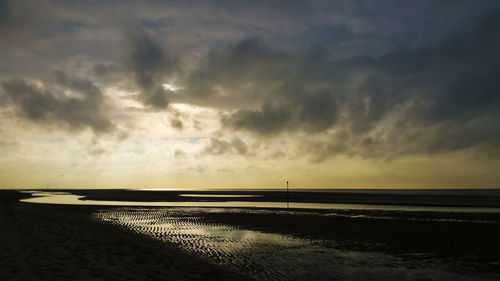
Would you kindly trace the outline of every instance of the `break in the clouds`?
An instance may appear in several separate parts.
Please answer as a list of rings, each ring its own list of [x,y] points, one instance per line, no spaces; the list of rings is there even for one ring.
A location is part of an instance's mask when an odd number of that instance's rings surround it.
[[[236,179],[270,178],[287,170],[302,171],[300,178],[328,186],[330,167],[352,167],[347,170],[337,169],[337,176],[352,186],[370,179],[382,185],[384,176],[393,184],[411,185],[411,180],[421,181],[422,187],[431,185],[431,177],[418,169],[420,164],[451,161],[449,166],[464,171],[471,161],[485,161],[486,186],[498,184],[499,179],[493,168],[498,164],[500,153],[500,59],[500,4],[496,1],[350,1],[346,0],[322,1],[119,1],[94,2],[66,1],[22,1],[0,1],[0,93],[1,137],[17,146],[1,145],[0,156],[3,164],[34,163],[29,155],[54,150],[65,145],[88,161],[105,163],[101,178],[116,178],[117,170],[128,169],[141,175],[136,180],[148,178],[161,185],[163,175],[169,175],[170,184],[197,185],[190,173],[200,173],[215,185],[222,170],[233,175],[225,184],[235,183]],[[62,167],[80,166],[55,153],[50,159]],[[409,161],[403,174],[394,176],[391,172],[397,161]],[[452,168],[443,181],[454,178]],[[136,168],[137,163],[151,168],[147,170]],[[13,176],[2,179],[7,182],[16,182]],[[115,138],[117,131],[126,137]],[[452,180],[451,187],[462,184]],[[355,177],[361,168],[363,177]],[[124,182],[109,180],[118,186]],[[256,180],[253,185],[268,183]],[[46,159],[43,153],[35,159]],[[375,170],[381,164],[385,170]],[[73,181],[50,179],[57,182]]]

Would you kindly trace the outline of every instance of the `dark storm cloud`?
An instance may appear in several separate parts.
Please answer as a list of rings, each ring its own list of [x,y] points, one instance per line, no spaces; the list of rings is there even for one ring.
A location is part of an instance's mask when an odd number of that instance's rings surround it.
[[[257,134],[270,136],[278,134],[286,130],[297,130],[311,132],[320,132],[328,129],[337,123],[339,113],[337,100],[330,82],[325,86],[324,81],[329,78],[325,76],[323,61],[325,57],[324,50],[318,49],[302,54],[295,54],[275,50],[266,45],[263,41],[255,38],[246,40],[211,55],[207,64],[202,65],[202,69],[198,73],[211,73],[207,80],[210,86],[203,89],[211,89],[217,86],[218,91],[207,91],[213,99],[226,98],[225,92],[230,93],[229,98],[239,99],[241,103],[248,105],[257,104],[257,109],[241,109],[223,117],[221,121],[227,127],[249,131]]]
[[[267,105],[257,110],[240,110],[230,115],[225,116],[220,120],[224,125],[236,129],[242,129],[264,135],[274,135],[278,134],[284,130],[290,125],[291,115],[287,107],[275,107]]]
[[[188,96],[178,97],[181,101],[219,108],[230,108],[239,107],[243,103],[251,104],[260,103],[271,87],[282,84],[282,74],[290,69],[290,64],[294,62],[290,54],[273,50],[259,38],[249,38],[225,48],[216,49],[209,52],[202,60],[199,66],[194,70],[188,73],[183,82],[188,88],[184,91]]]
[[[224,116],[221,121],[224,125],[234,129],[244,130],[267,136],[277,135],[284,131],[294,131],[319,132],[334,126],[338,119],[338,112],[336,99],[331,93],[325,90],[311,93],[302,92],[291,96],[286,102],[278,105],[265,105],[261,108],[256,110],[239,110],[229,115]]]
[[[498,113],[500,109],[500,85],[498,81],[500,66],[500,56],[497,51],[500,47],[500,17],[496,13],[483,18],[473,27],[458,31],[436,45],[414,50],[400,51],[382,58],[378,63],[383,75],[400,81],[388,83],[386,92],[399,91],[399,103],[406,102],[410,108],[394,130],[399,133],[397,140],[410,143],[418,142],[420,146],[408,147],[412,150],[422,152],[442,152],[483,146],[492,149],[498,150],[500,126],[494,125],[500,122]]]
[[[165,109],[168,105],[167,95],[168,91],[163,88],[162,84],[166,82],[169,76],[173,73],[175,66],[175,62],[165,54],[161,47],[144,31],[140,31],[130,35],[133,42],[133,51],[130,57],[130,65],[136,83],[140,90],[139,99],[144,105],[154,109]]]
[[[324,87],[310,84],[322,81],[328,77],[312,76],[311,72],[321,72],[316,67],[321,65],[322,51],[314,50],[305,54],[297,54],[276,50],[267,45],[262,39],[250,38],[223,49],[211,52],[198,69],[188,75],[185,84],[190,86],[185,91],[186,95],[180,101],[209,104],[215,107],[235,108],[248,107],[222,117],[222,123],[227,127],[255,132],[260,135],[276,135],[288,128],[293,128],[310,132],[318,132],[328,129],[338,121],[338,111],[336,98],[332,92],[331,85]]]
[[[500,84],[496,78],[500,76],[500,17],[496,14],[491,14],[477,22],[474,26],[456,30],[441,40],[425,47],[403,49],[399,48],[379,58],[354,58],[342,61],[332,61],[326,52],[319,50],[301,53],[285,53],[257,44],[244,43],[246,48],[241,48],[239,43],[219,54],[219,61],[234,59],[241,67],[237,68],[225,63],[232,76],[230,87],[237,88],[250,82],[260,86],[246,94],[260,101],[261,105],[254,109],[240,109],[223,116],[221,121],[227,128],[251,132],[263,136],[274,136],[283,133],[317,133],[325,131],[331,137],[318,136],[306,141],[303,150],[314,155],[321,155],[322,158],[337,154],[346,154],[372,156],[446,152],[464,149],[479,149],[498,150],[500,126]],[[249,72],[248,63],[244,61],[245,54],[251,54],[251,61],[263,61],[255,66],[257,70]],[[228,84],[214,76],[209,80],[221,89]],[[391,116],[397,122],[383,123],[386,116]],[[215,72],[225,72],[219,68]]]
[[[41,85],[22,79],[18,78],[11,79],[1,82],[2,90],[0,98],[3,106],[12,108],[16,112],[18,116],[37,123],[56,126],[61,125],[71,130],[80,130],[89,128],[96,133],[104,133],[112,131],[115,128],[111,121],[107,118],[104,98],[99,88],[87,80],[68,77],[64,72],[54,72],[50,80],[46,81]]]
[[[9,15],[9,1],[7,0],[1,0],[0,3],[0,25],[5,22],[7,22]]]
[[[321,91],[310,93],[301,99],[298,105],[299,109],[299,122],[307,131],[314,132],[326,130],[336,124],[338,117],[338,111],[336,99],[329,90],[321,90]]]

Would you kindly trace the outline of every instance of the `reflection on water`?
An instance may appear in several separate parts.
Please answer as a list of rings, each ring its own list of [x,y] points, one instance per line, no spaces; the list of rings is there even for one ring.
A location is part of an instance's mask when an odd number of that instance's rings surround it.
[[[179,188],[141,188],[139,189],[128,189],[131,190],[148,191],[180,191],[185,189]]]
[[[286,202],[262,202],[240,201],[206,202],[207,201],[197,202],[185,202],[181,201],[169,202],[154,202],[132,201],[116,201],[94,200],[85,200],[84,196],[76,195],[66,192],[53,192],[31,191],[25,191],[37,197],[19,200],[22,202],[53,204],[84,205],[107,206],[126,206],[149,207],[239,207],[262,208],[278,208],[283,209],[287,208],[300,209],[333,209],[356,210],[384,210],[407,211],[426,211],[449,212],[493,213],[500,213],[500,208],[480,207],[426,206],[383,205],[367,204],[320,203],[290,202],[288,206]],[[209,197],[205,194],[204,197]]]
[[[103,210],[95,213],[96,219],[126,227],[136,232],[147,235],[166,242],[172,243],[189,252],[194,253],[214,263],[219,264],[261,280],[456,280],[492,280],[486,278],[450,272],[437,260],[425,263],[417,259],[410,262],[399,257],[375,252],[343,251],[335,249],[335,241],[311,241],[283,235],[236,228],[232,226],[205,222],[207,212],[232,212],[236,215],[246,210],[231,209],[189,208],[157,208],[153,209],[131,208],[118,208],[110,210]]]
[[[177,196],[186,197],[194,197],[201,198],[205,197],[210,198],[247,198],[258,197],[262,197],[262,195],[255,195],[227,194],[180,194]]]

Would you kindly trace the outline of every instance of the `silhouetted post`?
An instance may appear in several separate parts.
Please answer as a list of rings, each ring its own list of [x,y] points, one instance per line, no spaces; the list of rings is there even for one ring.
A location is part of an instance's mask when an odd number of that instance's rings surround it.
[[[287,204],[287,210],[289,207],[289,192],[288,181],[286,181],[286,190]]]

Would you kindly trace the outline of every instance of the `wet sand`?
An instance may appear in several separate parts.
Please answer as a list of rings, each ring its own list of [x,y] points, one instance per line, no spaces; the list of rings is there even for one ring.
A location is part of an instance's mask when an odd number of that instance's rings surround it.
[[[500,276],[497,250],[489,248],[496,237],[495,233],[499,228],[497,222],[469,222],[453,220],[443,224],[442,220],[432,220],[405,215],[399,217],[363,216],[359,214],[343,215],[349,211],[339,213],[332,211],[326,213],[309,210],[280,210],[241,208],[160,208],[123,207],[99,210],[95,216],[102,221],[124,227],[159,240],[175,244],[188,252],[195,253],[214,263],[223,265],[260,280],[272,281],[297,280],[489,280],[498,280]],[[477,224],[488,226],[482,229],[475,228],[476,233],[462,233],[466,228],[479,226]],[[477,240],[478,235],[489,235],[488,242]],[[453,232],[455,237],[446,237]]]
[[[30,195],[1,191],[0,227],[8,230],[0,232],[0,240],[8,242],[3,244],[0,252],[5,263],[0,266],[1,280],[205,280],[243,280],[253,278],[260,280],[287,280],[287,275],[290,280],[499,280],[500,276],[500,244],[497,240],[500,232],[500,214],[488,213],[411,212],[370,210],[289,210],[242,208],[146,208],[46,205],[18,203],[17,198]],[[307,268],[293,274],[297,267],[285,268],[282,264],[315,259],[328,262],[319,269]],[[123,200],[128,191],[117,191],[114,197],[112,191],[87,191],[90,195],[109,200]],[[240,242],[242,233],[251,233],[255,237],[263,237],[264,244],[252,242],[252,247]],[[268,266],[257,262],[272,257],[278,262]],[[189,197],[198,200],[228,200],[228,198],[204,197]],[[165,197],[149,192],[141,200]]]
[[[125,229],[96,221],[90,214],[96,211],[96,207],[50,205],[19,203],[18,199],[28,195],[10,191],[0,191],[0,280],[252,280],[250,278],[231,272],[202,260],[198,257],[183,251],[174,246],[137,234]]]
[[[308,192],[304,190],[300,191],[291,190],[288,194],[284,191],[272,190],[230,190],[208,191],[204,190],[182,191],[177,190],[167,191],[156,191],[103,189],[105,190],[67,190],[72,193],[85,196],[89,200],[143,201],[168,201],[172,202],[179,201],[208,201],[213,202],[228,201],[229,197],[215,197],[219,195],[235,195],[229,200],[236,201],[248,201],[248,196],[255,196],[250,199],[255,202],[286,202],[331,203],[360,204],[401,205],[428,206],[484,207],[500,207],[500,191],[496,190],[432,190],[423,193],[416,190],[407,193],[396,190],[332,190],[328,192],[320,191]],[[198,195],[193,197],[188,195]]]

